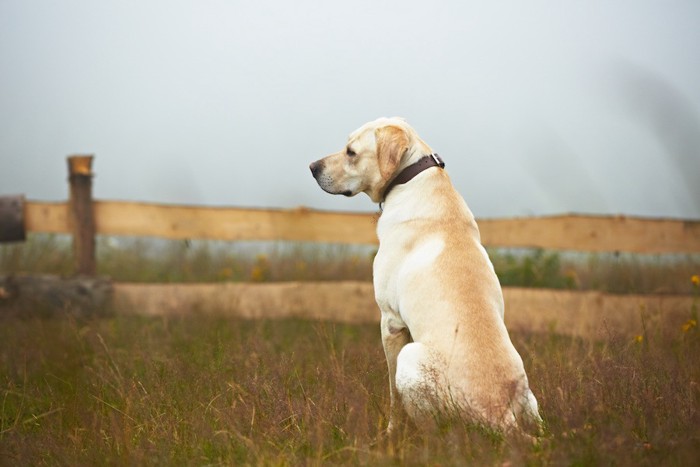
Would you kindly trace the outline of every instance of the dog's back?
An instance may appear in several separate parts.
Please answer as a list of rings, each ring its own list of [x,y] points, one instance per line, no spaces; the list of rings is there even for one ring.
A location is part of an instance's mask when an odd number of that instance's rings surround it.
[[[427,410],[467,412],[470,416],[503,428],[513,428],[520,418],[539,420],[536,400],[530,391],[522,359],[512,344],[503,320],[504,306],[500,284],[486,252],[481,244],[478,228],[473,215],[460,195],[454,190],[447,174],[441,170],[417,176],[408,186],[397,189],[379,220],[380,249],[375,261],[375,284],[378,301],[393,305],[382,308],[383,312],[398,314],[392,318],[406,323],[414,343],[404,347],[398,357],[396,385],[406,408],[415,418]]]

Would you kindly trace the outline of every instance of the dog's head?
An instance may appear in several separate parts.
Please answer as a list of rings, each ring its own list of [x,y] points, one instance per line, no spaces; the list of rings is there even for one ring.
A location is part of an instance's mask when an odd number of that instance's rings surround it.
[[[381,118],[364,125],[350,135],[346,146],[340,151],[310,164],[311,172],[321,188],[328,193],[353,196],[364,191],[375,202],[380,202],[385,188],[410,157],[416,145],[425,146],[416,135],[415,131],[401,118]]]

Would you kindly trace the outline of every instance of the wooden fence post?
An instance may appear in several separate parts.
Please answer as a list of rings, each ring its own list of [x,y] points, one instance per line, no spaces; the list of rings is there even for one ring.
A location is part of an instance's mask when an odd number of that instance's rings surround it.
[[[68,157],[70,193],[69,206],[69,220],[72,232],[73,240],[74,266],[76,274],[94,276],[96,272],[95,245],[95,227],[92,197],[92,179],[93,175],[91,168],[93,159],[93,155],[77,155]]]

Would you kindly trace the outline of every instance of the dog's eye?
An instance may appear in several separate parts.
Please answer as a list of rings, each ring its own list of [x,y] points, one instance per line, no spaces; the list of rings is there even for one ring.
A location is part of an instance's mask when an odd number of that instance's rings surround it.
[[[347,156],[352,157],[356,156],[356,154],[350,147],[346,148],[346,152]]]

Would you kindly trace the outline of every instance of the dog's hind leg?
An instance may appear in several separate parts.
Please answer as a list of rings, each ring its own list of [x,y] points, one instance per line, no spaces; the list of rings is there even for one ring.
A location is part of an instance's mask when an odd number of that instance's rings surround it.
[[[440,379],[441,372],[434,357],[426,346],[420,343],[413,342],[404,346],[398,356],[395,381],[397,391],[400,395],[405,411],[415,422],[430,415],[441,408],[440,399],[442,385]]]

